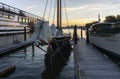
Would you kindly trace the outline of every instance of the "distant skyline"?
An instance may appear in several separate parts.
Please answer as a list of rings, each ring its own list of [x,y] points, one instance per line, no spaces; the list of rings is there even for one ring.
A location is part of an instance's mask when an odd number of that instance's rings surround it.
[[[115,16],[119,14],[120,14],[120,0],[65,0],[67,8],[69,23],[69,25],[75,25],[73,24],[81,25],[85,25],[83,24],[90,22],[99,20],[98,19],[98,14],[102,15],[101,16],[102,21],[106,16],[111,15],[115,15]],[[46,0],[0,0],[0,2],[10,5],[23,10],[34,14],[42,17],[43,15]],[[45,20],[48,20],[50,5],[51,0],[49,0],[49,2],[45,18],[47,19]],[[67,24],[65,16],[65,12],[63,12],[63,25],[66,26]],[[53,14],[54,10],[53,5],[52,6],[52,10],[50,19],[50,23],[52,23]],[[56,1],[57,0],[52,0],[52,2]],[[63,7],[64,9],[64,6]]]

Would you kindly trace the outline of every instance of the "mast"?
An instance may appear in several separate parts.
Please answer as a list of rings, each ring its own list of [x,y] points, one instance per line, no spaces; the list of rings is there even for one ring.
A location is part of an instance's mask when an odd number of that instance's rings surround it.
[[[62,33],[62,28],[61,30],[62,22],[62,0],[57,0],[57,28],[60,34]]]
[[[62,10],[62,0],[60,0],[60,29],[62,25],[62,12],[61,14]]]
[[[59,22],[59,11],[60,13],[59,8],[60,7],[59,4],[60,3],[59,0],[57,0],[57,29],[59,29],[60,25],[59,24],[60,20]]]

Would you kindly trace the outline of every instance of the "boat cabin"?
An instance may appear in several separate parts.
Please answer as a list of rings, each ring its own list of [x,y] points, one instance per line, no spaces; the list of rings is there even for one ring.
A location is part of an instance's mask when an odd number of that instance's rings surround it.
[[[113,28],[115,28],[118,29],[116,28],[120,29],[120,22],[115,23],[113,24]]]
[[[115,34],[120,33],[120,29],[117,28],[120,27],[120,25],[115,23],[114,24],[112,23],[95,23],[97,24],[92,24],[94,25],[90,26],[90,30],[91,34],[100,35],[111,35]]]

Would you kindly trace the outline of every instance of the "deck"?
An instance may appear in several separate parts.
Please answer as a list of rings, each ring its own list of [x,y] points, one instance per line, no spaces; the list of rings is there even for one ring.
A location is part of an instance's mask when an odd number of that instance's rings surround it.
[[[78,56],[75,59],[78,61],[74,64],[78,65],[79,69],[78,67],[78,74],[80,74],[80,77],[77,79],[120,79],[120,71],[118,67],[107,58],[108,57],[104,55],[99,51],[91,45],[86,44],[86,43],[85,39],[80,39],[74,47],[75,49],[75,56]]]

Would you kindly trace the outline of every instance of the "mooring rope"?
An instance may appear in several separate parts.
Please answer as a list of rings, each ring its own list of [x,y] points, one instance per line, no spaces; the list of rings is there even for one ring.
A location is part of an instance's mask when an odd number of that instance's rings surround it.
[[[56,10],[56,0],[54,2],[54,8],[53,19],[53,25],[54,23]]]
[[[69,26],[69,21],[68,17],[67,8],[65,0],[63,0],[65,9],[65,13],[67,26]],[[70,33],[70,29],[68,29],[68,33]]]
[[[67,25],[69,26],[69,22],[68,17],[66,4],[65,0],[63,0],[65,9],[65,13]]]

